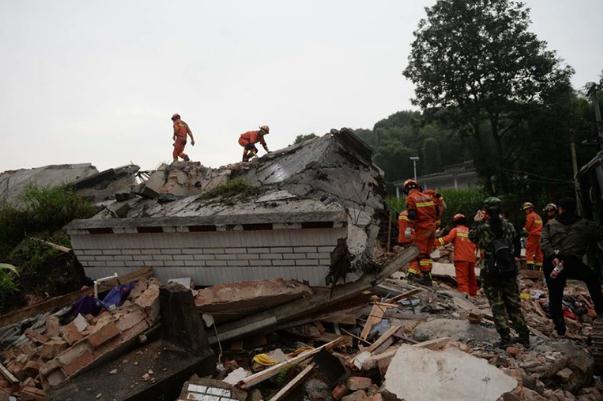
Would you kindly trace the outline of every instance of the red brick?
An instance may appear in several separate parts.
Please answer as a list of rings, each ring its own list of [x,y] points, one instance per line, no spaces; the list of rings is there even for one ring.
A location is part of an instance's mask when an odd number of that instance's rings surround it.
[[[159,314],[160,305],[159,304],[159,286],[155,284],[151,284],[140,296],[135,299],[135,304],[143,308],[148,317],[151,322],[154,322],[158,318]]]
[[[349,390],[344,383],[339,383],[332,391],[332,397],[337,400],[339,400],[343,397],[349,393]]]
[[[116,322],[118,329],[122,332],[126,331],[135,326],[139,323],[145,319],[146,315],[142,310],[137,309],[119,318]]]
[[[27,329],[24,334],[33,341],[42,344],[48,341],[48,337],[47,337],[36,331],[31,329]]]
[[[49,360],[54,358],[62,351],[67,348],[67,343],[64,341],[56,339],[58,340],[51,340],[41,346],[41,349],[39,354],[41,358],[45,360]]]
[[[21,389],[20,394],[21,392],[21,399],[28,400],[47,400],[47,398],[46,393],[42,390],[36,387],[30,386],[26,386]]]
[[[40,373],[42,376],[46,376],[50,374],[53,370],[60,368],[60,365],[58,360],[56,359],[52,359],[54,360],[49,361],[41,366],[40,369]]]
[[[117,326],[114,322],[110,322],[97,329],[87,337],[87,340],[93,348],[97,348],[108,341],[120,335],[120,331]]]
[[[369,388],[372,384],[372,380],[371,379],[366,377],[352,376],[353,377],[349,377],[346,381],[346,385],[351,391],[362,390]]]
[[[58,317],[54,316],[49,316],[46,320],[45,325],[46,329],[45,330],[45,335],[48,337],[56,337],[60,335],[60,325]]]
[[[62,326],[61,326],[60,330],[63,338],[69,345],[73,345],[75,342],[79,341],[82,337],[82,336],[73,322],[70,323],[66,325]]]
[[[54,387],[59,385],[65,381],[65,376],[61,370],[62,369],[56,369],[52,371],[49,374],[46,378],[46,380],[50,386]]]
[[[42,365],[40,361],[34,360],[29,360],[25,365],[23,371],[27,376],[31,377],[35,377],[38,375],[41,365]]]
[[[88,351],[71,360],[68,364],[62,366],[63,373],[68,377],[78,372],[89,365],[94,361],[94,357],[92,353]]]
[[[367,395],[366,394],[363,390],[359,390],[354,392],[349,395],[343,397],[341,401],[367,401],[368,399]]]

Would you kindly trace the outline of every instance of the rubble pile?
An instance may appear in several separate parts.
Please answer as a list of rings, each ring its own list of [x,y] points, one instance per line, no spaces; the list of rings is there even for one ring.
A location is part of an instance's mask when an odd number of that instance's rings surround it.
[[[523,310],[533,332],[530,349],[519,345],[501,349],[493,347],[498,339],[487,302],[482,294],[470,300],[441,281],[433,289],[409,284],[401,271],[376,286],[369,304],[358,303],[293,322],[269,334],[229,343],[222,370],[213,379],[221,379],[239,389],[248,390],[250,399],[266,399],[277,401],[285,394],[296,392],[308,400],[376,401],[402,399],[407,401],[454,400],[592,401],[603,399],[603,384],[598,376],[593,376],[593,362],[584,339],[591,326],[591,305],[584,288],[572,283],[568,285],[568,298],[585,309],[576,322],[570,338],[558,338],[554,334],[542,305],[547,303],[541,275],[536,272],[522,272],[521,281]],[[318,356],[309,356],[310,352],[316,352],[327,343],[328,353],[321,348]],[[266,373],[270,369],[277,369],[279,374]]]
[[[0,394],[15,394],[36,399],[45,399],[45,391],[62,383],[83,371],[92,367],[99,361],[123,347],[127,347],[138,340],[138,336],[156,324],[159,316],[159,283],[154,279],[139,281],[129,289],[129,295],[121,305],[104,310],[95,316],[93,312],[85,314],[78,313],[71,321],[64,322],[75,308],[65,308],[54,314],[45,314],[18,324],[3,329],[0,338],[4,347],[2,354],[2,364],[8,371],[14,380],[10,380],[5,376],[0,376]]]

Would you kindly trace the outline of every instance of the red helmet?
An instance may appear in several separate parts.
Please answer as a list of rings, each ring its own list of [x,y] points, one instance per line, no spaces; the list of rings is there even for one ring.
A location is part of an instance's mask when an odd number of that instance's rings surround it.
[[[458,213],[454,215],[452,220],[453,220],[454,223],[456,223],[458,222],[466,219],[465,215],[461,213]]]
[[[413,179],[408,179],[404,182],[403,187],[403,191],[406,195],[407,194],[411,191],[409,190],[415,189],[419,187],[418,182]]]
[[[181,118],[179,114],[176,113],[172,115],[171,120],[173,121]]]

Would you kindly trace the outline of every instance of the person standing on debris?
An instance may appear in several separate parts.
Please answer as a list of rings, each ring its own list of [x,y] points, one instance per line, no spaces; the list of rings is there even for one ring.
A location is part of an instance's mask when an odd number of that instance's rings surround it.
[[[545,258],[543,270],[548,289],[550,314],[558,334],[563,336],[566,331],[562,308],[563,294],[567,279],[575,279],[585,282],[598,315],[603,317],[603,299],[598,268],[589,266],[583,262],[583,259],[591,249],[595,249],[597,242],[603,240],[603,227],[576,214],[576,202],[572,197],[559,200],[558,217],[548,222],[543,230],[541,243]]]
[[[454,244],[454,265],[458,291],[468,294],[470,296],[475,296],[477,292],[477,281],[475,272],[476,256],[476,246],[468,237],[469,229],[466,224],[466,217],[462,214],[458,213],[453,216],[453,222],[456,226],[446,236],[438,238],[434,245],[440,247],[450,243]]]
[[[544,207],[543,211],[545,214],[546,218],[546,222],[548,222],[557,217],[558,210],[557,205],[553,203],[549,203]]]
[[[264,139],[264,135],[269,134],[269,127],[266,125],[261,125],[258,130],[245,132],[246,133],[241,134],[238,142],[244,148],[243,152],[242,161],[245,162],[249,161],[252,158],[257,155],[258,151],[257,147],[255,145],[259,142],[263,147],[266,152],[269,152],[267,145]]]
[[[474,224],[469,232],[469,239],[484,251],[484,265],[481,271],[482,286],[490,304],[496,328],[501,338],[497,346],[505,348],[514,342],[511,338],[508,319],[513,327],[520,337],[516,340],[525,346],[529,346],[529,330],[526,324],[522,313],[517,278],[518,271],[516,259],[513,255],[513,240],[515,233],[513,226],[502,216],[502,203],[500,199],[495,197],[489,197],[484,202],[484,210],[479,210],[474,217]]]
[[[438,215],[436,222],[436,227],[441,227],[441,221],[444,216],[446,209],[446,203],[444,198],[441,194],[434,190],[428,189],[423,192],[430,195],[433,199],[437,209]]]
[[[413,223],[415,231],[413,244],[417,246],[419,250],[419,254],[417,258],[409,263],[408,271],[410,280],[424,285],[431,286],[432,284],[431,272],[432,268],[432,262],[430,255],[433,249],[435,239],[436,223],[438,216],[438,211],[434,199],[429,195],[421,191],[417,182],[413,179],[409,179],[404,182],[403,191],[406,196],[406,206],[409,220]]]
[[[530,202],[525,202],[522,207],[522,210],[526,213],[526,218],[524,226],[524,230],[527,234],[526,247],[526,259],[527,269],[532,270],[541,270],[543,262],[543,254],[540,245],[541,235],[543,227],[543,223],[541,218],[535,211],[534,205]]]
[[[184,153],[184,151],[187,141],[187,136],[190,136],[191,140],[191,145],[194,146],[195,142],[193,135],[187,123],[181,120],[180,114],[175,114],[170,118],[173,122],[173,138],[174,142],[173,147],[173,162],[178,161],[178,158],[182,158],[185,161],[191,161],[188,155]]]

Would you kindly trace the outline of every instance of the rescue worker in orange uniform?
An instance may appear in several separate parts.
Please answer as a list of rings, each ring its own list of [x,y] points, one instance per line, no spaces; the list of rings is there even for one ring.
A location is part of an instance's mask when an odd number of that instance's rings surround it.
[[[542,269],[543,261],[543,254],[540,246],[541,236],[543,228],[543,223],[541,218],[535,211],[534,205],[530,202],[526,202],[521,206],[526,215],[526,220],[524,225],[524,229],[527,234],[526,249],[526,264],[528,269],[531,270],[537,269],[538,270]]]
[[[469,229],[466,224],[466,217],[461,213],[453,215],[453,222],[455,226],[446,236],[438,238],[434,245],[440,247],[450,243],[454,244],[454,265],[458,291],[468,294],[470,296],[475,296],[477,292],[477,281],[475,272],[476,256],[476,246],[468,237]]]
[[[191,140],[191,145],[194,146],[195,144],[194,138],[192,133],[187,123],[181,120],[180,114],[175,114],[170,118],[173,122],[173,138],[174,142],[173,147],[173,162],[177,162],[179,157],[188,162],[190,159],[188,155],[184,153],[184,149],[186,145],[187,141],[187,136],[190,136]]]
[[[403,190],[406,195],[406,207],[409,219],[414,225],[415,233],[413,242],[418,248],[419,254],[416,260],[410,262],[408,270],[409,275],[409,279],[428,286],[432,285],[431,273],[432,267],[432,262],[430,255],[433,250],[435,238],[436,225],[436,221],[438,217],[438,211],[434,200],[430,195],[420,191],[418,183],[414,179],[409,179],[404,182]]]
[[[269,152],[267,145],[264,139],[264,135],[269,134],[269,127],[266,125],[262,125],[259,130],[251,131],[246,132],[240,135],[239,144],[244,148],[243,153],[242,161],[245,162],[249,161],[252,157],[256,156],[258,151],[257,147],[254,145],[259,142],[263,147],[266,152]]]
[[[436,227],[441,227],[441,221],[444,216],[446,209],[446,205],[444,197],[436,191],[434,190],[428,189],[423,192],[431,196],[434,200],[436,207],[438,211],[438,217],[436,223]]]
[[[408,211],[404,210],[399,214],[398,225],[398,243],[401,245],[409,245],[413,243],[414,239],[414,222],[410,221],[408,217]]]

